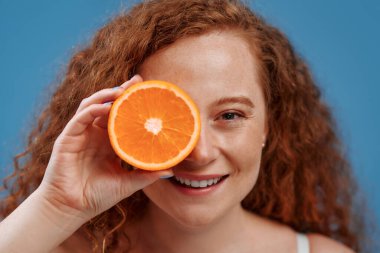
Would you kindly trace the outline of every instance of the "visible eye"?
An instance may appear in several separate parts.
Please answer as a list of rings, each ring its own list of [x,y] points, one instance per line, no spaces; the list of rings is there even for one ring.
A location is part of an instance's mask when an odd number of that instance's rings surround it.
[[[223,129],[232,129],[239,128],[245,126],[249,122],[248,120],[254,117],[249,113],[251,112],[247,112],[239,110],[224,110],[226,111],[221,111],[216,117],[213,122],[219,127]]]
[[[234,112],[225,112],[227,113],[223,113],[221,116],[222,119],[224,120],[228,120],[228,121],[236,119],[243,117],[241,114]]]
[[[224,112],[219,115],[216,119],[217,120],[221,120],[230,123],[238,121],[246,118],[243,113],[232,111],[227,111],[229,112]]]
[[[254,117],[253,112],[246,110],[235,109],[229,108],[231,109],[222,110],[217,114],[216,114],[214,119],[213,121],[215,125],[216,126],[221,129],[226,129],[224,130],[231,129],[240,128],[248,125]]]

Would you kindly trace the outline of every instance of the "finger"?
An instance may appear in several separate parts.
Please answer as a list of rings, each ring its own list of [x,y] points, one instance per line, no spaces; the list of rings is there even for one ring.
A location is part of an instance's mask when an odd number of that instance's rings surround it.
[[[93,124],[101,128],[106,129],[107,129],[108,125],[108,114],[107,116],[103,116],[96,119]],[[136,83],[142,82],[143,80],[140,75],[136,75],[128,82],[126,82],[122,85],[125,85],[125,89],[132,85]]]
[[[108,102],[112,102],[123,93],[124,90],[133,84],[137,83],[142,81],[142,79],[139,75],[135,75],[134,77],[122,84],[122,85],[111,88],[109,88],[101,90],[82,100],[76,112],[76,114],[80,112],[84,109],[93,104],[100,104]]]
[[[120,87],[122,86],[116,86],[118,87],[104,89],[97,92],[96,92],[90,96],[82,100],[76,112],[76,114],[80,113],[82,111],[86,108],[93,104],[101,104],[114,101],[117,97],[121,95],[124,90],[125,89]]]
[[[167,178],[173,176],[173,171],[169,169],[168,170],[156,171],[144,171],[139,169],[135,169],[137,170],[130,171],[123,174],[122,183],[121,182],[122,191],[124,196],[123,197],[125,198],[131,195],[135,192],[144,188],[161,178]]]
[[[106,130],[108,126],[108,118],[109,114],[105,114],[107,115],[104,115],[95,119],[95,121],[93,122],[93,126],[94,125],[101,128]]]
[[[63,132],[64,135],[72,136],[76,136],[80,135],[99,117],[100,117],[104,116],[108,114],[111,107],[111,104],[107,103],[109,104],[95,104],[91,105],[84,109],[78,114],[74,115],[74,116],[68,123],[64,129]]]
[[[119,87],[121,87],[125,89],[131,86],[132,85],[143,81],[142,77],[138,74],[137,74],[134,76],[128,81],[124,83]]]

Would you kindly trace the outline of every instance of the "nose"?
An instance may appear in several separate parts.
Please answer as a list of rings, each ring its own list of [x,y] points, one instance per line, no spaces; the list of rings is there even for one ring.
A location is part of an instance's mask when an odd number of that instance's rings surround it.
[[[205,166],[213,162],[217,158],[219,154],[219,150],[216,144],[216,138],[214,138],[211,132],[207,127],[208,126],[202,126],[199,139],[195,147],[185,160],[185,161],[190,163],[196,167]]]

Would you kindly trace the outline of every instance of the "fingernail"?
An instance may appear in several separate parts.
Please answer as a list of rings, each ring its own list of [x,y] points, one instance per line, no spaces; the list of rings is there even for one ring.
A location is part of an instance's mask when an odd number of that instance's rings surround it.
[[[163,175],[159,177],[162,179],[166,179],[170,178],[174,176],[173,174],[168,174],[170,175]]]
[[[131,80],[128,80],[126,81],[119,86],[121,88],[125,88],[125,86],[127,86],[130,81]]]
[[[109,102],[104,102],[103,105],[107,105],[106,106],[114,104],[113,103],[113,101],[107,101]]]
[[[116,86],[111,89],[115,90],[120,89],[123,87],[119,86]]]
[[[130,79],[131,81],[137,78],[138,76],[139,78],[139,74],[136,74]]]
[[[167,179],[173,177],[174,175],[173,171],[169,169],[170,170],[166,170],[161,172],[163,174],[159,177],[162,179]]]

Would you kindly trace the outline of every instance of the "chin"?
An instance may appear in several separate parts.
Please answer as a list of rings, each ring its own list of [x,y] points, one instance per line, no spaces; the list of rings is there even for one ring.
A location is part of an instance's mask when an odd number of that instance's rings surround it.
[[[150,212],[154,218],[170,223],[176,227],[188,232],[201,230],[213,225],[223,216],[221,211],[208,205],[207,206],[199,204],[187,204],[182,205],[178,204],[165,204],[161,202],[155,203],[151,199]]]
[[[213,225],[214,224],[219,220],[217,214],[214,210],[210,210],[202,212],[199,210],[195,210],[197,211],[191,212],[192,211],[183,212],[180,214],[171,216],[172,219],[181,227],[185,230],[190,231],[198,230],[206,228]]]

